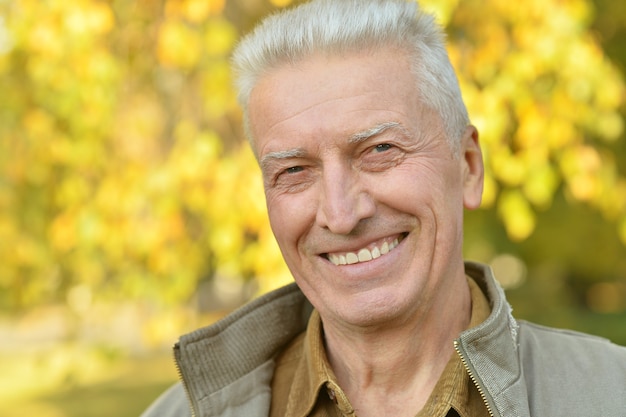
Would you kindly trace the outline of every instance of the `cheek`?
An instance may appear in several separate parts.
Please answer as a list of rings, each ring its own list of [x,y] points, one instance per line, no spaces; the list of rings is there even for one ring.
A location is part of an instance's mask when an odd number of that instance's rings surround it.
[[[298,241],[305,233],[312,221],[311,214],[311,204],[306,204],[300,196],[296,195],[282,195],[277,197],[267,196],[267,209],[271,227],[274,234],[279,245],[283,251],[288,250],[291,245],[297,244]]]
[[[393,173],[376,184],[372,184],[372,191],[378,201],[391,206],[397,210],[415,215],[419,217],[426,216],[445,217],[456,216],[458,209],[462,209],[462,201],[463,195],[460,179],[452,167],[440,162],[439,164],[415,163],[396,168]]]
[[[378,178],[370,184],[370,189],[373,195],[381,202],[388,202],[395,207],[404,211],[412,211],[418,206],[431,205],[445,193],[443,179],[440,174],[435,171],[425,164],[410,163],[400,166],[389,172],[389,174]]]

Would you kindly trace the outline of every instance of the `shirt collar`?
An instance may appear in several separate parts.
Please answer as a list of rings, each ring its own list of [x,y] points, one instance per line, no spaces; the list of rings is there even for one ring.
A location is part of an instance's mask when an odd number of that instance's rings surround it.
[[[288,401],[286,415],[293,416],[308,416],[315,408],[331,401],[346,415],[350,415],[354,412],[345,394],[338,384],[334,373],[329,364],[324,346],[322,322],[318,312],[314,310],[310,318],[303,343],[303,356],[296,370]]]

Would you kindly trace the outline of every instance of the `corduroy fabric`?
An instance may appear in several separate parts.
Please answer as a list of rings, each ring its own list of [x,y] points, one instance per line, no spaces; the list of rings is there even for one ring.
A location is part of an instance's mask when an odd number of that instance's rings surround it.
[[[291,340],[294,334],[302,332],[305,328],[312,308],[297,287],[293,284],[262,297],[243,307],[215,325],[203,328],[182,337],[174,349],[182,379],[195,382],[186,386],[196,416],[221,415],[229,406],[228,401],[222,402],[229,397],[221,395],[219,391],[227,386],[229,391],[236,391],[239,395],[236,401],[244,403],[246,398],[254,398],[256,410],[262,407],[269,411],[271,393],[268,388],[263,389],[256,386],[268,387],[273,371],[273,358],[281,348]],[[239,379],[249,375],[254,384],[247,384]],[[211,364],[211,366],[197,366],[200,364]],[[254,335],[254,340],[249,339],[249,335]]]

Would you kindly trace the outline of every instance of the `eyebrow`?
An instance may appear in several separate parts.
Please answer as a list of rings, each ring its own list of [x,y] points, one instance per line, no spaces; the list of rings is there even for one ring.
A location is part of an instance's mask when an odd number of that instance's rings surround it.
[[[370,138],[380,134],[387,130],[397,128],[403,132],[403,133],[408,134],[407,130],[398,122],[386,122],[377,125],[373,127],[357,133],[351,135],[349,139],[349,143],[354,144],[360,143]]]
[[[305,156],[306,154],[305,150],[301,148],[296,148],[290,150],[271,152],[263,156],[260,161],[260,164],[262,171],[266,171],[271,165],[274,161],[292,158],[297,158]]]

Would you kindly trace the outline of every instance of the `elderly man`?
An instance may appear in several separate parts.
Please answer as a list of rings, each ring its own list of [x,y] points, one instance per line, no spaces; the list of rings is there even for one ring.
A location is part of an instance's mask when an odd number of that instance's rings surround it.
[[[469,122],[454,73],[445,51],[441,29],[412,2],[365,0],[315,0],[265,20],[235,51],[234,62],[248,135],[262,170],[270,224],[296,283],[259,298],[213,326],[182,337],[174,349],[182,381],[146,411],[146,416],[563,416],[626,416],[626,350],[594,337],[517,322],[488,267],[462,261],[463,208],[476,209],[481,202],[483,166],[477,131]]]

